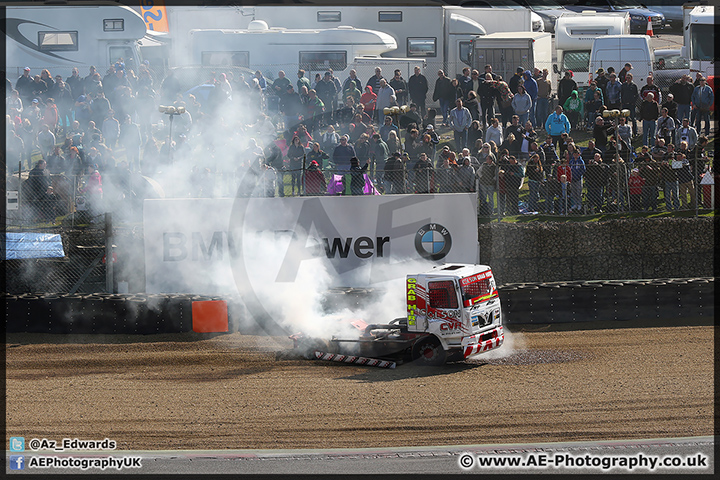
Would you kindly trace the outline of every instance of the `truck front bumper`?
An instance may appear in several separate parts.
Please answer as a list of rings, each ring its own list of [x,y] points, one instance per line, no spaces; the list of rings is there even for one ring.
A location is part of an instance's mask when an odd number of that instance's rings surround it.
[[[501,346],[504,341],[504,334],[502,324],[491,330],[462,338],[462,347],[463,357],[465,358],[492,350]]]

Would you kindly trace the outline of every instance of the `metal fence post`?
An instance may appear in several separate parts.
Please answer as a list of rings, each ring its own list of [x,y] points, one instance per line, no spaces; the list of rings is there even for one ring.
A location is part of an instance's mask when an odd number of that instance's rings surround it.
[[[106,274],[106,291],[109,293],[114,293],[113,282],[113,266],[112,231],[112,212],[105,212],[105,252]]]

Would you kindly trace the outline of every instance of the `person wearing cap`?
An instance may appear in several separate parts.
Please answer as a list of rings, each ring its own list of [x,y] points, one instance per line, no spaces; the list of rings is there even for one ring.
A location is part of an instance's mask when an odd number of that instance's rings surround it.
[[[660,107],[653,92],[648,92],[641,103],[640,112],[640,119],[642,120],[643,136],[643,145],[649,145],[650,139],[654,138],[657,120],[660,116]]]
[[[327,189],[325,178],[320,165],[316,159],[310,160],[304,176],[304,195],[323,195],[326,193]],[[319,151],[319,144],[315,143],[313,147],[314,151]]]

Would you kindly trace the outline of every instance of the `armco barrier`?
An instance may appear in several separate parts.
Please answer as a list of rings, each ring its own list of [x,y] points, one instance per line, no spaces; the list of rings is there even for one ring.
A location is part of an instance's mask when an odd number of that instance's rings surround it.
[[[568,282],[532,284],[506,284],[498,288],[503,307],[505,323],[509,325],[644,320],[658,320],[682,322],[683,318],[707,318],[709,322],[714,316],[714,278],[691,278],[686,279]],[[193,332],[193,302],[223,300],[227,302],[228,332],[240,331],[247,334],[268,334],[264,330],[246,318],[247,314],[239,299],[181,294],[126,294],[61,295],[47,294],[4,295],[7,332],[79,334],[151,334]],[[330,308],[361,306],[372,300],[375,292],[371,289],[349,289],[331,290]]]

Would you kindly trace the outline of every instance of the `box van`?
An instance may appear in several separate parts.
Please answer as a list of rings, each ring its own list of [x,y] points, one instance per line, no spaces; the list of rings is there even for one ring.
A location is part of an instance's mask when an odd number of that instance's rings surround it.
[[[645,83],[645,79],[653,70],[653,66],[655,62],[654,51],[651,47],[650,37],[646,35],[629,35],[610,35],[596,38],[593,43],[589,66],[590,73],[595,73],[600,67],[605,70],[609,67],[614,67],[616,72],[620,71],[626,63],[632,63],[633,82],[641,88]]]

